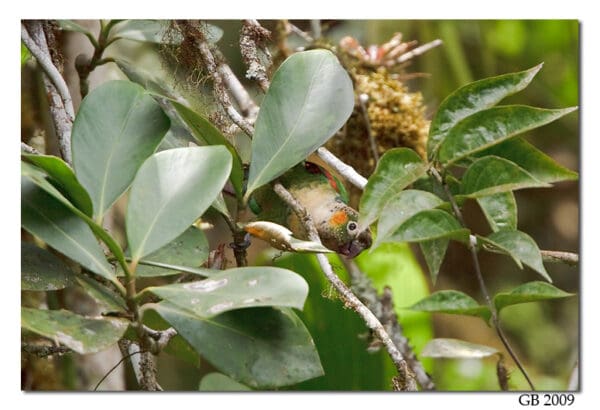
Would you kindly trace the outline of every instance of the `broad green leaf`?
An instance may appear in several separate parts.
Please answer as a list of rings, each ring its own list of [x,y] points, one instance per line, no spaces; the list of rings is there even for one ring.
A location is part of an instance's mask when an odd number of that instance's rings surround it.
[[[535,178],[530,174],[512,162],[503,158],[492,156],[486,156],[475,161],[465,172],[462,179],[462,194],[472,198],[482,197],[524,188],[545,187],[549,187],[550,185]]]
[[[209,247],[208,241],[204,232],[191,225],[186,231],[164,246],[148,255],[142,259],[146,262],[156,262],[169,265],[180,265],[198,268],[208,259]],[[136,270],[136,276],[147,277],[171,275],[179,273],[178,271],[162,267],[145,265],[140,264]]]
[[[528,70],[487,78],[468,84],[458,89],[448,96],[440,105],[431,123],[427,145],[428,158],[432,158],[451,128],[463,119],[479,111],[492,107],[506,97],[525,88],[541,68],[542,63]]]
[[[92,32],[84,27],[76,23],[72,20],[56,20],[60,29],[65,31],[78,32],[83,34],[91,41],[92,45],[97,46],[97,42],[96,38]]]
[[[128,81],[111,81],[101,85],[89,93],[82,102],[73,125],[72,140],[73,165],[77,178],[90,195],[94,206],[94,214],[97,221],[101,220],[106,211],[130,185],[139,167],[155,150],[169,128],[169,120],[155,100],[140,86]]]
[[[50,178],[49,182],[53,184],[69,201],[84,213],[89,216],[93,216],[93,206],[89,194],[78,181],[72,169],[61,159],[57,157],[46,155],[30,155],[22,154],[23,158],[45,171]]]
[[[122,267],[126,265],[124,254],[120,246],[111,235],[78,208],[73,205],[70,201],[47,180],[47,174],[43,172],[38,168],[28,163],[21,162],[21,167],[22,175],[34,183],[61,203],[75,215],[76,215],[88,225],[96,236],[104,242]],[[117,286],[121,286],[115,276],[112,280]]]
[[[381,213],[377,227],[377,236],[373,248],[377,247],[381,243],[385,242],[385,239],[392,235],[404,222],[414,215],[421,211],[435,208],[444,202],[439,197],[431,193],[425,191],[409,189],[402,191],[390,198]]]
[[[31,243],[21,242],[21,290],[43,291],[63,289],[75,283],[73,271],[60,259],[54,254]]]
[[[467,342],[462,340],[447,338],[438,338],[430,341],[423,349],[421,355],[425,357],[459,359],[480,359],[501,353],[496,349],[488,346]]]
[[[165,245],[185,231],[188,227],[206,211],[222,189],[230,174],[232,161],[229,152],[222,146],[180,148],[160,152],[147,159],[139,170],[132,185],[126,217],[127,236],[130,248],[132,259],[136,261]]]
[[[181,118],[188,127],[195,138],[204,144],[213,145],[221,145],[225,146],[232,156],[233,160],[230,179],[238,198],[242,197],[244,171],[242,162],[235,148],[219,130],[209,121],[189,108],[175,101],[171,101],[171,103]]]
[[[546,282],[538,281],[534,281],[523,284],[508,292],[499,293],[494,296],[494,303],[498,311],[507,306],[524,303],[563,298],[573,296],[574,294],[563,291]]]
[[[411,306],[409,309],[413,310],[431,312],[466,315],[480,317],[487,322],[491,318],[491,313],[488,307],[480,305],[471,297],[461,292],[453,290],[442,290],[434,293]]]
[[[513,258],[520,265],[519,261],[528,266],[537,272],[549,282],[553,282],[545,270],[539,248],[533,239],[525,233],[517,230],[511,231],[504,230],[495,232],[486,237],[478,237],[485,242],[492,245]]]
[[[82,274],[78,274],[75,279],[79,284],[100,306],[103,312],[109,312],[126,311],[127,307],[124,299],[111,289],[91,278]]]
[[[255,189],[273,180],[304,159],[311,153],[322,145],[340,129],[352,113],[354,106],[354,97],[352,83],[349,76],[336,57],[330,51],[320,49],[295,53],[283,62],[274,75],[269,88],[263,100],[256,123],[254,136],[252,142],[252,160],[250,165],[248,185],[245,197],[246,201]]]
[[[121,58],[116,58],[115,62],[117,65],[129,80],[142,86],[147,92],[172,99],[178,98],[175,91],[167,84],[165,80],[157,76],[158,73],[150,72],[139,66]]]
[[[408,219],[394,232],[385,239],[388,242],[420,242],[438,239],[453,239],[461,241],[466,241],[469,234],[469,230],[462,227],[456,219],[445,211],[434,209],[419,212]]]
[[[52,247],[80,264],[86,268],[114,282],[118,282],[111,266],[107,261],[101,248],[88,225],[58,200],[41,189],[25,176],[21,176],[21,225],[32,234],[38,237]]]
[[[146,306],[155,310],[179,332],[196,350],[218,370],[246,385],[255,388],[273,388],[295,384],[324,374],[312,338],[299,318],[288,308],[263,308],[243,309],[227,312],[210,319],[201,318],[188,311],[164,301],[160,303]]]
[[[213,203],[212,202],[211,207],[218,211],[220,213],[228,219],[231,220],[231,216],[228,209],[223,195],[221,191]]]
[[[414,182],[426,172],[427,166],[415,151],[407,148],[395,148],[386,152],[380,159],[374,172],[369,179],[360,200],[360,208],[359,224],[365,226],[369,225],[378,219],[383,209],[393,196],[397,194],[410,184]]]
[[[534,177],[542,182],[551,183],[567,180],[574,180],[578,178],[578,174],[556,163],[553,159],[542,152],[526,141],[522,138],[513,138],[491,147],[476,154],[478,156],[492,155],[504,158],[511,161],[528,172]]]
[[[517,230],[517,204],[513,192],[509,191],[487,196],[478,197],[477,200],[491,228],[495,232],[501,230]]]
[[[21,307],[21,327],[63,345],[80,354],[85,354],[98,352],[112,346],[121,338],[128,326],[128,322],[124,320],[111,318],[90,318],[81,316],[65,310],[41,310]]]
[[[449,239],[446,238],[436,239],[420,242],[419,245],[430,273],[430,276],[433,284],[437,283],[436,282],[440,267],[444,259],[447,249],[449,243]]]
[[[511,105],[509,106],[499,106],[477,112],[463,119],[450,129],[446,137],[440,146],[438,156],[441,163],[449,164],[499,143],[524,132],[543,126],[577,109],[577,106],[564,109],[544,109],[519,105]]]
[[[227,311],[251,307],[274,306],[294,307],[301,310],[308,294],[308,285],[302,277],[290,270],[272,267],[244,267],[240,268],[229,269],[204,280],[170,285],[151,287],[146,289],[172,304],[189,311],[202,318],[210,318]]]
[[[214,372],[208,374],[204,376],[200,382],[199,389],[201,391],[251,391],[250,388],[240,383],[221,373]]]

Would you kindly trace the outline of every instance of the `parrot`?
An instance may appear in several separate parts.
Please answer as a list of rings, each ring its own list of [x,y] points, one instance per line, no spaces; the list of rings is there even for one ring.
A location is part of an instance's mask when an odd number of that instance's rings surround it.
[[[372,243],[372,235],[369,227],[361,227],[358,223],[358,212],[348,205],[348,195],[343,185],[337,178],[324,168],[310,161],[303,161],[281,176],[279,180],[282,184],[310,214],[320,237],[322,244],[327,248],[349,258],[354,258],[365,249],[369,248]],[[264,186],[256,191],[252,196],[248,204],[253,213],[257,215],[259,220],[273,222],[289,229],[296,238],[308,239],[306,230],[293,210],[289,208],[269,186]]]

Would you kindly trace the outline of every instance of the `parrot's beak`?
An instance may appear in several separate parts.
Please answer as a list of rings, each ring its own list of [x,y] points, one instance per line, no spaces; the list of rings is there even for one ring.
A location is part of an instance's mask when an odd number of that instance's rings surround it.
[[[359,234],[356,238],[348,242],[341,247],[338,252],[348,258],[353,258],[360,254],[363,250],[369,248],[372,243],[372,237],[369,228]]]

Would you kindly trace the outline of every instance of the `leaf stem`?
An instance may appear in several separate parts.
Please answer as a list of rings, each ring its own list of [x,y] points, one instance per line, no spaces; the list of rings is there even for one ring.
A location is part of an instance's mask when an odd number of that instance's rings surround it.
[[[491,299],[480,268],[477,251],[477,239],[474,235],[470,235],[468,247],[471,254],[476,277],[478,281],[480,289],[483,295],[487,305],[490,310],[491,314],[492,323],[501,341],[511,357],[525,378],[532,390],[536,390],[527,372],[509,343],[508,340],[501,327],[498,313]],[[442,186],[447,197],[451,205],[455,215],[463,227],[467,228],[462,213],[457,203],[448,186],[444,181],[440,174],[434,166],[430,166],[429,171],[436,181]]]

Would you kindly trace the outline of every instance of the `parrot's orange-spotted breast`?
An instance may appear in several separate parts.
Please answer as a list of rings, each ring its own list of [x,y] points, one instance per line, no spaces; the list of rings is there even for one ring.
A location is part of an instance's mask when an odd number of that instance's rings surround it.
[[[330,223],[333,225],[340,225],[346,223],[348,220],[348,216],[346,212],[342,210],[343,211],[338,211],[334,213],[330,219]]]

